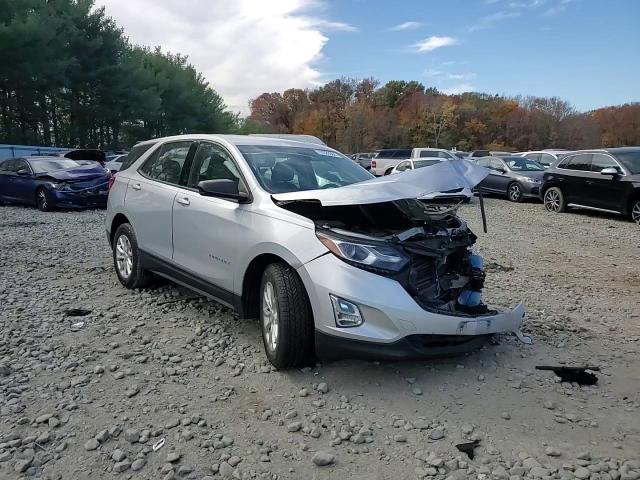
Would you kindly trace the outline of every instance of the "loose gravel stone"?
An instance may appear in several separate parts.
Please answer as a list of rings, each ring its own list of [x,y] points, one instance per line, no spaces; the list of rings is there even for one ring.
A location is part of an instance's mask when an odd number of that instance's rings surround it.
[[[333,454],[321,451],[318,451],[313,455],[312,460],[313,463],[318,466],[326,466],[335,463],[335,457]]]

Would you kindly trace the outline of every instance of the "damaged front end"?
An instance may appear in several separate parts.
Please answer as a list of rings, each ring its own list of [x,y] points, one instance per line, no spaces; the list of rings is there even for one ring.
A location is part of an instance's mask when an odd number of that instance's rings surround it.
[[[480,315],[493,313],[480,299],[485,277],[482,258],[470,250],[477,238],[464,222],[456,214],[457,208],[465,200],[464,196],[448,196],[426,200],[400,200],[376,204],[324,207],[315,202],[292,202],[282,206],[313,220],[316,226],[316,235],[329,250],[344,261],[357,267],[397,280],[424,310],[452,315]]]
[[[367,340],[367,336],[375,335],[378,341],[413,340],[450,341],[453,336],[473,337],[512,331],[522,342],[532,343],[520,330],[524,311],[520,304],[510,311],[497,311],[487,306],[482,299],[485,276],[483,259],[472,250],[477,238],[457,213],[458,207],[470,201],[472,188],[486,176],[487,171],[468,162],[448,161],[437,165],[396,175],[388,179],[377,179],[334,189],[273,195],[273,199],[280,207],[312,220],[317,237],[335,257],[350,265],[394,281],[384,286],[373,278],[367,280],[379,287],[369,292],[364,285],[352,286],[357,276],[344,273],[351,283],[343,283],[336,277],[334,285],[345,292],[346,303],[363,306],[365,313],[376,320],[364,334],[344,332],[338,324],[323,331],[330,335],[346,335],[351,339]],[[321,295],[332,294],[332,286],[322,279]],[[314,272],[316,276],[323,269],[314,265]],[[332,275],[326,268],[321,275]],[[390,326],[385,317],[389,318],[395,326]],[[405,302],[407,294],[413,301]]]

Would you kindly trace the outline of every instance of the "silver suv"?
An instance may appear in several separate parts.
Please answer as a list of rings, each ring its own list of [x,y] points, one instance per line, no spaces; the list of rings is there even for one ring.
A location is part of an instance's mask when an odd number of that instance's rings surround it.
[[[511,311],[497,312],[480,301],[484,277],[482,259],[470,251],[476,237],[455,214],[455,207],[471,195],[471,188],[486,176],[486,170],[461,159],[378,179],[339,152],[323,145],[267,137],[212,135],[187,135],[153,140],[135,145],[116,176],[109,194],[106,228],[117,276],[126,288],[141,288],[156,274],[185,286],[235,309],[241,318],[259,318],[267,357],[278,368],[303,365],[317,356],[367,356],[401,358],[468,351],[483,344],[492,333],[513,332],[526,341],[519,329],[525,312],[520,304]]]

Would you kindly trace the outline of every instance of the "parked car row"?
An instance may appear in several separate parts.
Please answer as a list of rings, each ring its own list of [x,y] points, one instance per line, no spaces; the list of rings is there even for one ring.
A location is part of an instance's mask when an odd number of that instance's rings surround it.
[[[576,151],[552,151],[526,152],[516,155],[483,157],[473,160],[479,165],[488,168],[491,173],[477,186],[485,193],[505,195],[510,201],[519,202],[526,198],[540,199],[548,211],[556,213],[574,209],[584,209],[624,215],[640,225],[640,147],[623,147],[616,148]],[[546,166],[533,159],[539,158],[543,155],[554,159],[544,158],[551,162]]]

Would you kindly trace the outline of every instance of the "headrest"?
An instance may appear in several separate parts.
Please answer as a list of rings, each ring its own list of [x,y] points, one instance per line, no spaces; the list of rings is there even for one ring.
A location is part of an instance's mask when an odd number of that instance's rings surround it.
[[[272,170],[271,179],[272,182],[289,182],[293,180],[295,172],[290,166],[283,162],[281,162],[276,164]]]

